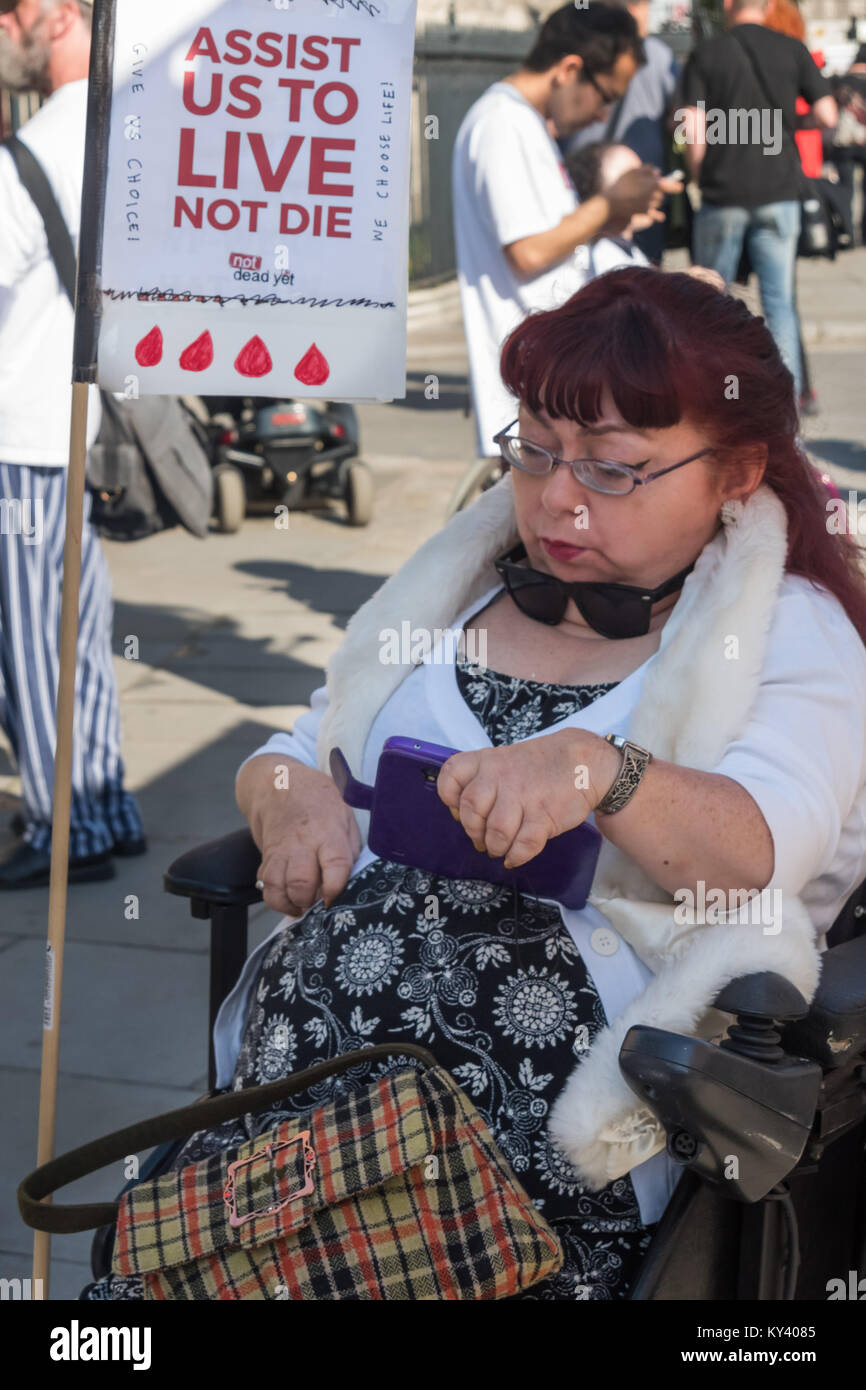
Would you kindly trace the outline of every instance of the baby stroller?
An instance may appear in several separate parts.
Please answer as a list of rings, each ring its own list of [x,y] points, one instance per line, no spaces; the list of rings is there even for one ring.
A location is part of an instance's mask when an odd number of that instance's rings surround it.
[[[274,398],[198,397],[196,413],[207,436],[214,479],[214,513],[220,530],[228,534],[240,529],[249,506],[257,506],[271,512],[280,504],[292,510],[330,498],[344,502],[350,526],[367,526],[372,516],[374,487],[371,471],[359,458],[359,428],[354,407],[347,403]]]

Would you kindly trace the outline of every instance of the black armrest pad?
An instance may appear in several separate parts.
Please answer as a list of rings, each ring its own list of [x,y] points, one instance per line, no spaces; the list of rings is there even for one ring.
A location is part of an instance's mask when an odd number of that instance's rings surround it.
[[[818,989],[807,1016],[786,1028],[783,1035],[783,1045],[788,1053],[805,1055],[820,1062],[825,1069],[845,1066],[853,1057],[866,1052],[866,936],[859,936],[824,952]]]
[[[246,827],[228,835],[206,843],[186,852],[173,862],[164,876],[164,887],[167,892],[177,895],[221,904],[248,905],[261,900],[261,892],[255,888],[256,873],[261,861],[261,854],[253,839],[250,829]]]

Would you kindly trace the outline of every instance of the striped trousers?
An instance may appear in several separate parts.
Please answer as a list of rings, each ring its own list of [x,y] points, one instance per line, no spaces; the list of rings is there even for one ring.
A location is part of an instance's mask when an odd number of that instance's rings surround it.
[[[42,851],[50,847],[56,727],[59,627],[65,531],[66,468],[0,464],[0,720],[20,773],[26,820],[25,839]],[[118,698],[111,651],[113,611],[110,577],[98,535],[90,522],[91,496],[85,492],[82,537],[82,571],[75,699],[70,854],[74,858],[107,851],[117,839],[139,838],[144,832],[135,799],[123,789]]]

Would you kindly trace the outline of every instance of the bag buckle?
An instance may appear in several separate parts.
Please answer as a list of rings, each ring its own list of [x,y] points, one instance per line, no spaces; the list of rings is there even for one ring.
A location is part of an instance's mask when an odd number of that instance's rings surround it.
[[[228,1166],[226,1186],[223,1195],[229,1211],[229,1226],[235,1229],[255,1217],[275,1214],[296,1199],[310,1194],[314,1187],[313,1173],[317,1160],[315,1152],[310,1142],[310,1131],[306,1129],[289,1140],[269,1143],[263,1148],[256,1151],[247,1159],[235,1161]],[[243,1216],[238,1216],[236,1206],[236,1186],[238,1171],[264,1157],[274,1166],[274,1155],[281,1150],[301,1144],[304,1161],[304,1180],[301,1186],[281,1200],[275,1201],[269,1206],[251,1211]],[[276,1183],[276,1172],[273,1177]]]

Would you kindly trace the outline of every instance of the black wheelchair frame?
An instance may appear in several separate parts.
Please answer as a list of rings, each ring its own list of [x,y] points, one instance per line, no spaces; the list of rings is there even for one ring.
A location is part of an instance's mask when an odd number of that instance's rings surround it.
[[[644,1027],[630,1029],[620,1052],[620,1065],[633,1090],[652,1103],[668,1134],[668,1153],[683,1166],[682,1175],[654,1234],[630,1299],[701,1301],[827,1300],[829,1281],[866,1273],[866,882],[851,897],[830,931],[818,990],[810,1008],[788,982],[770,973],[737,979],[717,998],[718,1007],[738,1018],[721,1047]],[[254,884],[261,855],[247,827],[188,851],[172,864],[163,878],[166,892],[189,899],[192,917],[210,921],[209,1089],[217,1084],[212,1030],[221,1004],[238,979],[248,954],[248,909],[262,899]],[[93,1242],[93,1273],[98,1278],[109,1269],[113,1228],[102,1228]],[[741,1152],[748,1155],[749,1180],[731,1182],[723,1161]]]

